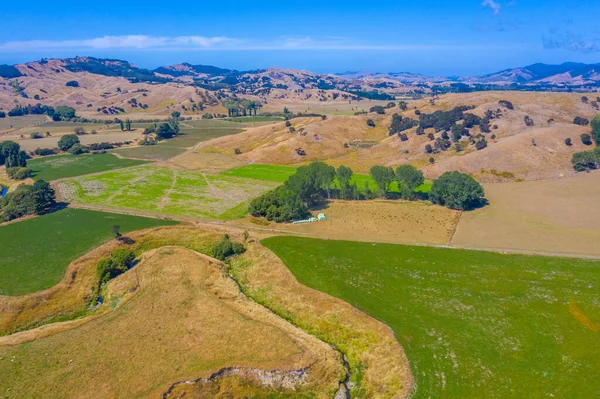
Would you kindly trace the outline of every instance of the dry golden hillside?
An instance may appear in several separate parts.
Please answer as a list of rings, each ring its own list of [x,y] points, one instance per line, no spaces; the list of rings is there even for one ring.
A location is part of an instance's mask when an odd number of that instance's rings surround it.
[[[276,125],[251,129],[240,135],[220,138],[202,144],[197,150],[207,152],[219,152],[233,155],[238,148],[242,153],[236,156],[244,162],[289,165],[296,165],[317,160],[324,160],[336,166],[342,164],[352,167],[356,172],[366,172],[375,164],[394,166],[407,163],[423,168],[428,177],[434,177],[448,170],[458,170],[477,175],[484,181],[551,178],[573,173],[570,160],[573,153],[587,148],[581,143],[580,135],[589,132],[591,128],[572,124],[576,116],[592,119],[598,111],[581,100],[581,94],[560,93],[493,92],[450,94],[435,98],[433,105],[428,99],[411,102],[408,110],[401,112],[397,107],[386,111],[386,115],[330,116],[325,121],[318,118],[292,119],[293,132],[283,123]],[[418,109],[423,115],[440,110],[446,111],[461,105],[476,106],[470,113],[483,117],[487,111],[501,109],[501,117],[491,120],[492,132],[485,135],[488,147],[478,151],[463,138],[464,148],[459,153],[453,148],[434,154],[425,154],[425,145],[435,143],[427,137],[430,132],[437,138],[442,134],[428,128],[425,135],[416,135],[416,127],[406,131],[408,141],[401,141],[398,136],[388,136],[392,113],[398,113],[406,118],[418,119],[414,111]],[[513,103],[515,109],[509,110],[499,105],[499,100],[507,100]],[[534,126],[526,126],[524,119],[526,115],[534,121]],[[367,127],[366,119],[373,119],[377,127]],[[475,126],[470,132],[473,137],[481,131]],[[565,145],[565,138],[572,138],[573,146]],[[429,164],[429,157],[434,157],[434,165]],[[306,155],[299,155],[297,149],[302,149]]]

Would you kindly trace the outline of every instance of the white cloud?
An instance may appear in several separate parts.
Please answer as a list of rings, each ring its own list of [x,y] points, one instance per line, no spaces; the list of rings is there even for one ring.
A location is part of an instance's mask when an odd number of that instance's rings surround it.
[[[497,2],[494,0],[485,0],[482,2],[482,6],[487,7],[489,7],[493,12],[493,13],[497,15],[500,14],[501,9],[501,5]]]
[[[0,43],[0,51],[9,52],[66,50],[95,50],[124,49],[154,51],[186,51],[231,50],[240,51],[249,50],[287,51],[302,50],[371,50],[390,51],[433,50],[466,50],[489,49],[488,45],[469,44],[459,44],[446,42],[397,44],[389,43],[373,43],[363,42],[344,37],[328,37],[316,38],[308,36],[289,36],[276,38],[269,40],[232,38],[220,36],[215,37],[193,36],[178,36],[172,37],[164,36],[127,35],[123,36],[105,36],[97,38],[74,40],[46,40],[12,41]]]
[[[19,41],[11,41],[0,44],[0,51],[22,51],[37,50],[60,49],[155,49],[168,48],[174,46],[187,46],[195,48],[202,48],[209,49],[224,44],[232,42],[236,40],[225,37],[180,36],[176,37],[151,36],[143,35],[126,35],[124,36],[105,36],[97,38],[77,40],[41,40]]]

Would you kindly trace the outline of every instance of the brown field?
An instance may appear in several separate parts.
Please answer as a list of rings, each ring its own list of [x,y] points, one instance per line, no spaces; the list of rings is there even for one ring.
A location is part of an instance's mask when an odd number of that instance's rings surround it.
[[[330,346],[307,334],[245,297],[219,264],[210,258],[182,248],[164,247],[143,255],[139,265],[110,283],[104,306],[115,308],[102,316],[69,330],[21,345],[0,345],[2,377],[0,389],[18,397],[124,398],[156,397],[168,391],[173,383],[207,377],[219,370],[231,367],[261,371],[303,371],[306,375],[291,381],[263,381],[258,377],[252,383],[268,390],[284,394],[290,388],[324,398],[335,388],[344,372],[338,355]],[[248,382],[238,381],[239,386],[230,391],[230,395],[245,396]],[[177,397],[194,392],[194,384],[185,384],[177,389]],[[192,395],[196,397],[219,397],[219,395]]]
[[[486,195],[490,203],[487,207],[470,212],[464,212],[451,244],[462,247],[501,249],[562,254],[575,254],[600,256],[600,214],[597,210],[600,193],[600,172],[594,172],[561,179],[519,183],[484,184]]]
[[[273,223],[269,224],[270,228],[279,229],[311,237],[328,239],[369,242],[379,242],[405,244],[417,244],[444,245],[448,244],[460,216],[459,212],[423,202],[391,201],[378,200],[374,201],[346,201],[334,200],[329,203],[326,209],[314,212],[315,216],[320,212],[325,213],[328,220],[314,223],[277,225]],[[254,218],[249,217],[242,221],[238,220],[231,222],[237,224],[243,223],[256,227],[266,227],[253,224]]]
[[[350,167],[356,172],[366,173],[375,164],[393,166],[409,163],[421,168],[428,178],[433,178],[448,170],[458,170],[475,175],[482,181],[487,182],[546,179],[573,174],[570,160],[573,153],[586,149],[579,138],[582,133],[589,133],[589,127],[583,127],[572,123],[575,116],[594,117],[597,112],[589,105],[581,102],[581,94],[508,92],[481,92],[464,94],[452,94],[440,96],[432,107],[427,100],[412,101],[407,111],[402,112],[397,108],[388,110],[386,115],[330,116],[325,122],[317,118],[303,118],[291,120],[297,133],[290,133],[283,123],[251,129],[236,136],[212,140],[199,145],[199,151],[216,151],[232,156],[237,147],[242,153],[237,158],[246,162],[283,165],[297,165],[312,161],[323,160],[335,166],[343,164]],[[393,112],[406,117],[417,118],[414,113],[415,106],[423,113],[429,113],[439,110],[447,110],[460,105],[475,105],[476,109],[469,111],[482,117],[487,110],[500,108],[498,101],[503,99],[511,101],[516,108],[512,111],[504,110],[502,117],[491,122],[499,127],[487,135],[488,148],[478,151],[472,146],[458,153],[453,148],[432,156],[436,163],[429,165],[428,160],[432,155],[424,153],[425,144],[432,144],[426,135],[418,136],[414,127],[406,132],[410,140],[403,142],[396,136],[389,137],[388,130]],[[533,127],[526,127],[522,119],[528,114],[536,123]],[[376,128],[368,128],[365,121],[370,118],[375,121]],[[361,141],[375,144],[367,148],[357,148]],[[574,144],[569,147],[563,143],[569,136]],[[307,156],[298,156],[296,148],[302,148]],[[478,128],[474,128],[472,134],[478,134]],[[547,122],[551,117],[555,123]],[[433,133],[433,129],[428,129],[427,133]],[[302,128],[306,134],[300,134]]]

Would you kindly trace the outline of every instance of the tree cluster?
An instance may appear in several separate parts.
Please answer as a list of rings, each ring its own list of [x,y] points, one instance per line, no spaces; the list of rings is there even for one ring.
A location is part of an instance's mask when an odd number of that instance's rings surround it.
[[[35,214],[41,215],[50,211],[56,205],[55,197],[55,193],[48,183],[42,180],[38,180],[32,186],[22,184],[15,190],[9,193],[4,197],[0,199],[0,220],[4,221],[8,221],[28,215]]]
[[[233,255],[238,255],[244,253],[246,250],[243,244],[231,240],[229,235],[225,234],[223,238],[218,242],[214,245],[211,251],[213,257],[222,261]]]
[[[4,164],[7,169],[12,168],[19,167],[23,168],[27,166],[27,154],[20,149],[20,145],[12,141],[5,141],[0,143],[0,165]]]
[[[432,202],[456,210],[470,210],[482,205],[485,203],[484,191],[481,185],[472,177],[466,174],[455,171],[443,173],[438,179],[434,180],[432,188],[429,197]]]
[[[111,254],[111,258],[103,258],[97,263],[96,270],[96,274],[99,280],[98,287],[128,270],[132,265],[135,259],[135,254],[128,248],[116,248]]]
[[[578,172],[594,170],[600,168],[600,145],[593,150],[574,153],[571,160],[573,165],[574,170]]]

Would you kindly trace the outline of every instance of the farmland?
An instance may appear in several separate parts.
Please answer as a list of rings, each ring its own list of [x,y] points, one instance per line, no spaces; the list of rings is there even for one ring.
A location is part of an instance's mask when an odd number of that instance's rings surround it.
[[[588,398],[597,396],[600,373],[596,363],[599,355],[600,308],[597,301],[597,288],[600,283],[600,263],[595,261],[513,255],[433,248],[320,240],[290,237],[274,237],[262,241],[263,245],[272,250],[282,259],[301,283],[344,300],[391,326],[407,354],[416,383],[415,398],[440,397],[467,397],[514,398],[547,396]]]
[[[65,209],[47,215],[0,227],[0,295],[21,295],[49,288],[60,281],[63,277],[68,264],[75,259],[111,237],[111,226],[120,225],[122,233],[150,227],[173,224],[172,222],[130,216],[73,209]]]
[[[129,159],[118,158],[111,154],[95,154],[93,155],[64,155],[33,159],[28,162],[28,166],[32,171],[34,179],[48,181],[106,171],[139,165],[146,163],[146,161]]]
[[[150,166],[143,166],[124,170],[109,172],[104,174],[80,178],[59,183],[59,189],[66,200],[87,205],[92,205],[110,209],[126,209],[157,214],[201,218],[227,218],[231,216],[230,210],[270,189],[275,187],[276,183],[264,182],[259,184],[254,180],[228,176],[212,175],[195,172]],[[236,217],[241,212],[233,212]]]
[[[189,250],[170,247],[147,253],[134,269],[114,280],[106,288],[106,304],[98,310],[99,317],[81,320],[71,325],[57,326],[51,335],[35,340],[44,331],[35,331],[0,342],[0,360],[0,368],[0,390],[16,397],[84,397],[93,392],[93,398],[180,397],[195,394],[211,397],[222,389],[240,397],[267,395],[295,398],[326,398],[329,392],[335,391],[343,374],[341,361],[333,349],[247,299],[214,261]],[[316,376],[292,385],[293,389],[285,389],[284,376],[274,378],[271,387],[265,387],[252,370],[280,370],[279,375],[289,372],[293,381],[294,371],[305,369]],[[229,367],[236,367],[239,371],[212,380],[207,378],[213,373]],[[197,384],[175,384],[179,381],[199,379]]]
[[[476,248],[491,248],[560,254],[572,254],[600,256],[600,213],[595,211],[600,193],[600,173],[597,172],[559,179],[517,183],[513,182],[484,185],[490,204],[483,208],[463,214],[452,243],[457,246]]]

